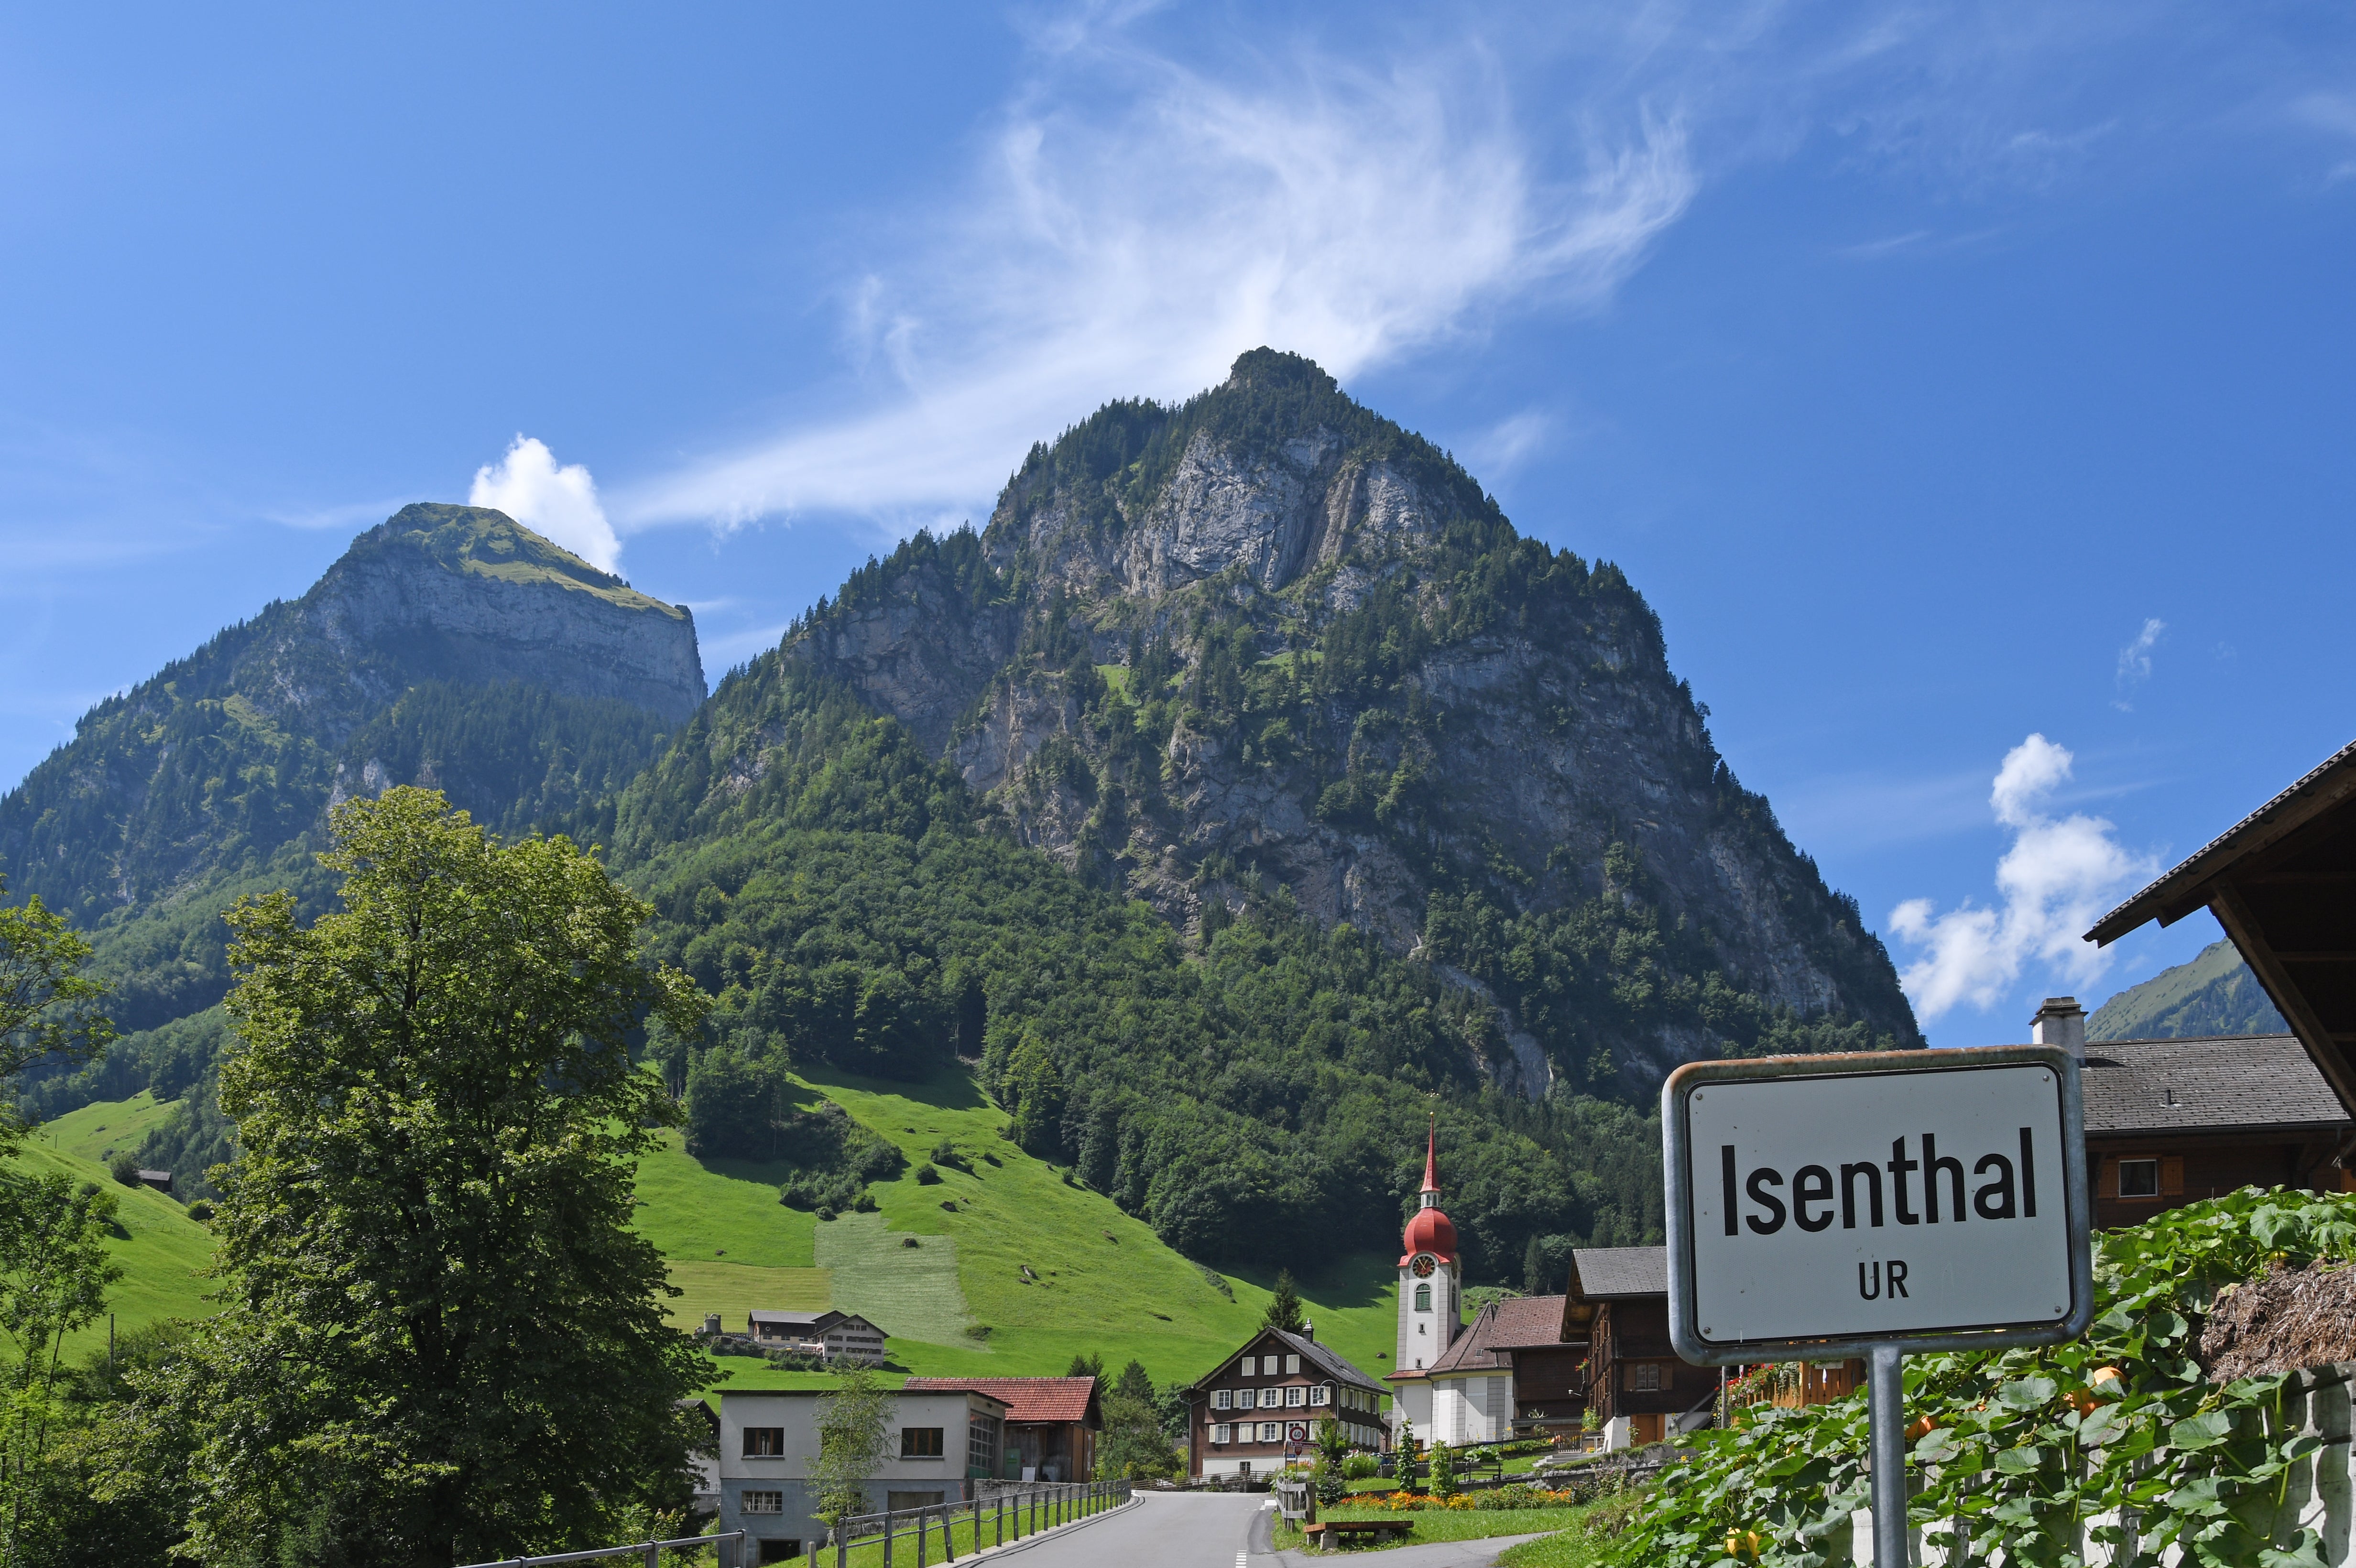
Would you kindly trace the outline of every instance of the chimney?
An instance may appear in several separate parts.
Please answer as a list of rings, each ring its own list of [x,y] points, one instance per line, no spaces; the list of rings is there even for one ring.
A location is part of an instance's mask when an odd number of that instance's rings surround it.
[[[1304,1320],[1301,1331],[1301,1338],[1314,1343],[1314,1326],[1312,1320]]]
[[[2085,1014],[2073,997],[2047,997],[2032,1021],[2032,1040],[2038,1044],[2060,1047],[2083,1062],[2085,1056]]]

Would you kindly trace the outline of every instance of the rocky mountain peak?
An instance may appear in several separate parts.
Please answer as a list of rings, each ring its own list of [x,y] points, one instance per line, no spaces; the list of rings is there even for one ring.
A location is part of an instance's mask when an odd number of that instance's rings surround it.
[[[454,679],[477,684],[523,679],[568,696],[621,699],[676,720],[691,713],[707,694],[691,612],[647,596],[493,509],[418,503],[362,535],[297,604],[297,624],[284,635],[292,639],[316,637],[348,656],[348,664],[376,701],[420,677]],[[273,688],[272,706],[303,699],[305,688],[295,684]]]
[[[32,893],[92,919],[185,892],[296,845],[339,796],[395,783],[448,784],[455,798],[522,827],[579,805],[636,768],[665,727],[687,718],[706,696],[691,615],[640,593],[493,509],[418,504],[361,535],[300,600],[276,603],[84,716],[74,737],[0,800],[0,865],[16,894]]]
[[[1702,707],[1670,671],[1657,618],[1618,571],[1521,537],[1474,479],[1433,444],[1354,402],[1310,360],[1261,348],[1241,357],[1226,381],[1180,405],[1113,402],[1026,456],[980,535],[924,536],[862,572],[788,641],[788,654],[840,677],[955,766],[1012,834],[1207,941],[1245,904],[1275,899],[1329,926],[1347,922],[1494,1002],[1497,1025],[1483,1051],[1497,1078],[1536,1093],[1563,1076],[1639,1085],[1697,1053],[1921,1040],[1886,953],[1714,752]]]

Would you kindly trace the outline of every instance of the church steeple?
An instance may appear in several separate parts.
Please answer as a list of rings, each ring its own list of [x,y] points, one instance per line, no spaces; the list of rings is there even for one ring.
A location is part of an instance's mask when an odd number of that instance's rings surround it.
[[[1455,1228],[1440,1207],[1435,1115],[1427,1131],[1426,1164],[1417,1208],[1404,1227],[1399,1261],[1398,1328],[1394,1378],[1412,1380],[1433,1365],[1462,1333],[1460,1242]]]

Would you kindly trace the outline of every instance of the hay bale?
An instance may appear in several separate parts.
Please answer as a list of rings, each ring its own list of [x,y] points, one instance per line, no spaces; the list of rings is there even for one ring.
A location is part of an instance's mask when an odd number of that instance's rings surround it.
[[[2264,1277],[2222,1290],[2209,1310],[2199,1344],[2198,1359],[2211,1381],[2217,1382],[2356,1360],[2356,1266],[2319,1263],[2301,1270],[2275,1267]]]

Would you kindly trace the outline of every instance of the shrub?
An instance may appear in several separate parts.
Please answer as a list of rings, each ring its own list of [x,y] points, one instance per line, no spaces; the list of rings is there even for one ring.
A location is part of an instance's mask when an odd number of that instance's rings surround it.
[[[1449,1444],[1436,1442],[1430,1448],[1430,1489],[1434,1498],[1451,1499],[1457,1493],[1456,1454]]]
[[[196,1222],[202,1223],[209,1221],[213,1215],[214,1208],[209,1200],[199,1198],[188,1204],[186,1211],[188,1218]]]
[[[919,1185],[938,1185],[943,1179],[938,1169],[931,1163],[926,1163],[916,1166],[915,1179]]]
[[[1379,1461],[1374,1455],[1364,1453],[1353,1453],[1344,1462],[1342,1474],[1348,1479],[1362,1479],[1374,1477],[1378,1472]]]
[[[108,1168],[112,1179],[125,1187],[137,1187],[140,1183],[136,1160],[131,1154],[116,1155],[110,1162]]]
[[[1934,1542],[1954,1524],[1968,1532],[1971,1561],[2041,1562],[2089,1516],[2131,1508],[2140,1563],[2178,1555],[2205,1563],[2314,1562],[2321,1542],[2311,1529],[2283,1552],[2263,1535],[2288,1472],[2314,1441],[2276,1430],[2282,1373],[2211,1384],[2196,1359],[2197,1320],[2217,1289],[2255,1277],[2274,1264],[2356,1257],[2356,1196],[2248,1189],[2176,1210],[2096,1239],[2094,1323],[2079,1341],[2039,1349],[1913,1357],[1906,1369],[1907,1409],[1928,1423],[1912,1447],[1924,1486],[1909,1510]],[[1698,1568],[1722,1561],[1729,1533],[1758,1531],[1762,1563],[1821,1562],[1826,1541],[1846,1536],[1850,1509],[1866,1505],[1864,1399],[1804,1409],[1752,1408],[1730,1430],[1691,1434],[1692,1462],[1675,1468],[1635,1510],[1624,1558],[1666,1568]],[[2115,1526],[2091,1530],[2096,1548],[2115,1549]]]
[[[955,1168],[968,1168],[968,1162],[952,1141],[944,1136],[931,1150],[928,1157],[933,1164]]]

